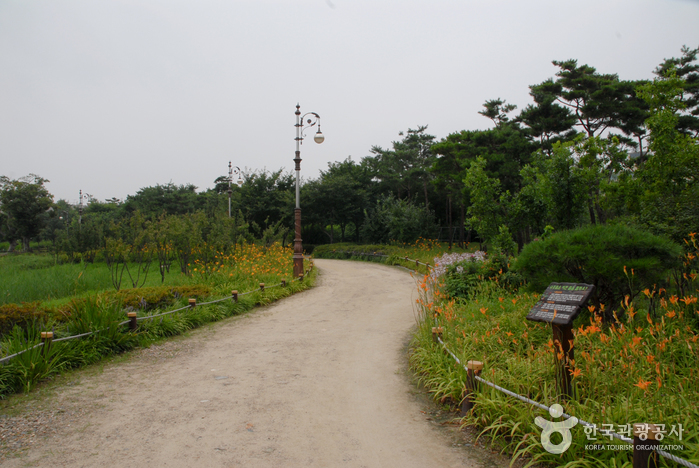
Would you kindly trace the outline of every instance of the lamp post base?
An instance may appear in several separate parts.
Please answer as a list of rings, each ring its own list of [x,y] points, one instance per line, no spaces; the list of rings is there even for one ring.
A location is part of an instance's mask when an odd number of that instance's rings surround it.
[[[294,279],[298,278],[304,272],[303,257],[303,252],[301,234],[301,209],[296,207],[294,211],[295,219],[295,234],[294,243],[293,266],[293,271]]]

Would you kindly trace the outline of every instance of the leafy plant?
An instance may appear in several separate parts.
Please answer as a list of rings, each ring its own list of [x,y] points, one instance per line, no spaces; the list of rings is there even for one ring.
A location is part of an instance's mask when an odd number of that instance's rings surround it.
[[[621,299],[628,296],[632,299],[645,289],[664,284],[668,270],[677,265],[681,249],[669,239],[623,225],[592,225],[579,229],[554,233],[544,240],[530,243],[521,252],[514,265],[513,269],[524,277],[533,291],[542,291],[552,282],[577,282],[595,285],[595,291],[591,299],[598,311],[603,303],[607,308],[607,319],[612,320],[614,310],[620,308]]]

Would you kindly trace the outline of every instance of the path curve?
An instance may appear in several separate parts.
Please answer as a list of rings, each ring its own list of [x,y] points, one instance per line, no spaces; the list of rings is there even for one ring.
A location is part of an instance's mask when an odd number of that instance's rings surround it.
[[[426,420],[404,373],[405,361],[404,346],[414,325],[415,282],[408,273],[385,265],[331,260],[315,260],[320,273],[316,287],[251,313],[199,329],[189,337],[142,350],[143,356],[123,363],[108,364],[102,373],[82,378],[78,385],[64,385],[56,390],[55,405],[83,408],[84,416],[45,440],[37,441],[23,457],[6,460],[4,466],[217,467],[482,467],[465,448],[453,447],[448,438]]]

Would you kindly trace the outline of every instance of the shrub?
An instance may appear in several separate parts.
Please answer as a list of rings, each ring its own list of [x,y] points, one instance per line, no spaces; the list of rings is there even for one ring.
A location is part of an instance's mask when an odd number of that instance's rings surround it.
[[[506,225],[501,225],[499,228],[499,233],[493,237],[492,242],[493,248],[497,251],[509,256],[514,256],[518,253],[518,248],[516,243],[513,239],[512,235],[509,229]]]
[[[533,242],[524,247],[514,266],[514,270],[522,275],[533,290],[542,291],[552,282],[576,282],[596,285],[591,300],[598,310],[602,304],[608,306],[606,319],[611,319],[614,310],[626,295],[632,300],[643,289],[664,284],[667,271],[678,264],[681,247],[668,239],[623,225],[592,225],[583,228],[555,233],[544,240]]]
[[[93,297],[75,298],[63,304],[51,307],[43,305],[39,302],[0,305],[0,337],[10,332],[15,325],[23,329],[36,322],[44,324],[54,321],[61,322],[72,320],[75,313],[85,307],[89,307]],[[148,310],[167,307],[175,303],[181,297],[200,299],[212,295],[211,287],[202,284],[196,285],[168,287],[164,286],[122,290],[118,292],[107,292],[98,294],[101,300],[110,301],[115,300],[126,308]]]
[[[46,322],[46,310],[40,306],[39,302],[30,302],[32,303],[12,304],[8,304],[0,305],[0,336],[10,332],[16,326],[23,328],[37,321]]]
[[[437,265],[433,274],[435,276],[444,275],[444,292],[451,297],[470,298],[484,281],[491,280],[510,290],[515,290],[523,284],[523,280],[520,275],[510,270],[510,257],[501,252],[497,251],[485,257],[480,251],[469,255],[465,258],[450,262],[449,258],[454,258],[454,254],[446,254],[440,259],[434,258]]]

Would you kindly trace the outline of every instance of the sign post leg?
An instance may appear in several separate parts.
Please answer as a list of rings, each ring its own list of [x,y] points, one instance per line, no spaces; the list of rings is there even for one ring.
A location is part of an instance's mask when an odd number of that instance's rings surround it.
[[[572,325],[564,325],[552,324],[553,332],[554,354],[556,362],[557,381],[562,399],[571,399],[573,396],[573,391],[571,379],[571,375],[573,370],[574,350],[574,336],[572,330]]]

